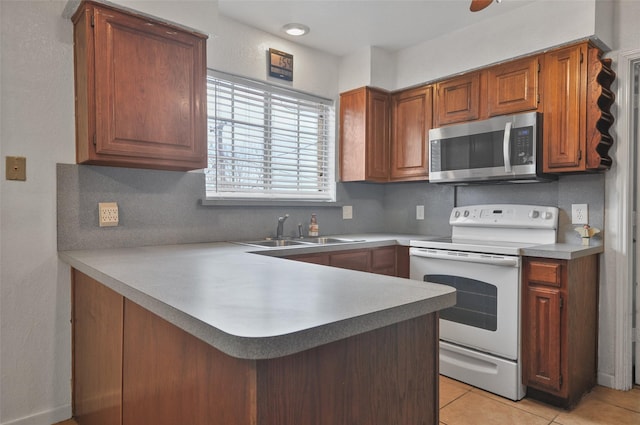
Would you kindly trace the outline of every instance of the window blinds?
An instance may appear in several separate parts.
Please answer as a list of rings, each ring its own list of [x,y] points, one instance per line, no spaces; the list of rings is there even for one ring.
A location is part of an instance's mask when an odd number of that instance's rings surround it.
[[[332,201],[335,197],[334,156],[333,151],[334,111],[333,102],[267,84],[210,71],[208,78],[208,134],[209,166],[206,172],[206,193],[208,198],[274,198]]]

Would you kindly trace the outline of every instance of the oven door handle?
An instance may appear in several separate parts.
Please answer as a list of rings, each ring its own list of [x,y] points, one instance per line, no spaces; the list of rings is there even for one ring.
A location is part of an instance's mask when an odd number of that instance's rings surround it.
[[[486,255],[481,254],[452,251],[444,251],[426,250],[415,248],[410,248],[410,256],[443,260],[479,263],[483,264],[510,267],[519,267],[519,257],[503,256],[499,256],[486,254]]]

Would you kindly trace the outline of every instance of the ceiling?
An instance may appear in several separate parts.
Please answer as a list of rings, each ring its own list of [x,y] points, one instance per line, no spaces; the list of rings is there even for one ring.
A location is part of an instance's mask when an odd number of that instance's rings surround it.
[[[218,0],[219,13],[250,26],[306,46],[311,47],[339,56],[343,56],[368,46],[380,47],[389,51],[396,51],[438,37],[444,33],[451,32],[495,17],[539,0],[504,0],[500,3],[494,2],[484,10],[474,13],[469,11],[470,0]],[[292,37],[282,32],[282,26],[292,22],[305,24],[312,30],[306,35],[299,37]]]

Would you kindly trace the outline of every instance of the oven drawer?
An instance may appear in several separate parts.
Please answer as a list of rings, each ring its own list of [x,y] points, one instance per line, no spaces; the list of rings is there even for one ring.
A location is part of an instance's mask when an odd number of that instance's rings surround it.
[[[538,261],[534,260],[526,262],[525,263],[524,271],[525,281],[541,285],[557,287],[561,287],[562,277],[562,263],[559,261],[545,259],[544,261]]]

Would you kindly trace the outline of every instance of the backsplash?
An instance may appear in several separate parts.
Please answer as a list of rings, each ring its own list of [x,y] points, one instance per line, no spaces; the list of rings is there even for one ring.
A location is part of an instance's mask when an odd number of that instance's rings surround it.
[[[520,185],[448,186],[421,182],[386,184],[354,183],[339,183],[337,189],[338,205],[317,207],[263,206],[202,206],[200,202],[204,195],[204,174],[65,164],[57,164],[57,221],[59,250],[88,249],[255,239],[274,236],[278,217],[286,213],[290,215],[284,226],[284,236],[297,236],[297,223],[302,223],[305,234],[311,213],[317,212],[321,235],[389,232],[443,236],[450,234],[448,216],[453,206],[486,203],[518,203],[556,206],[561,207],[559,241],[580,244],[570,222],[571,203],[588,203],[590,225],[603,229],[604,218],[604,174],[563,176],[557,182]],[[118,227],[98,228],[98,202],[118,202],[120,223]],[[353,220],[343,220],[341,205],[353,205]],[[425,220],[416,220],[416,205],[425,205]]]

